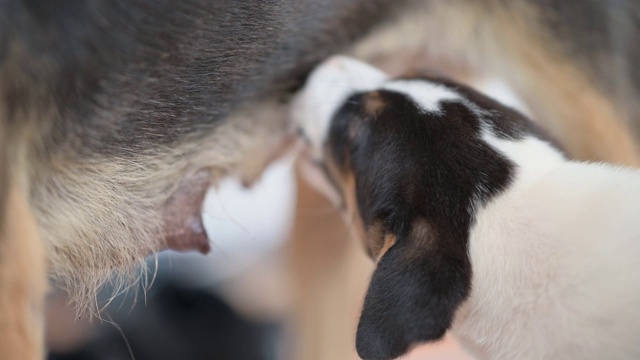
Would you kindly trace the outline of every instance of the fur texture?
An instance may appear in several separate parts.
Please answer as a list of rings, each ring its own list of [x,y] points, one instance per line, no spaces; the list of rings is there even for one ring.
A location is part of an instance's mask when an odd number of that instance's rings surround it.
[[[29,205],[23,215],[34,219],[42,246],[46,248],[49,274],[69,290],[80,304],[89,305],[97,287],[116,271],[125,276],[131,265],[153,252],[169,247],[207,251],[207,241],[198,216],[204,190],[223,176],[238,175],[252,180],[291,130],[280,105],[319,61],[342,49],[372,62],[403,64],[406,58],[447,59],[474,71],[482,69],[506,78],[518,90],[536,116],[562,142],[573,157],[639,164],[636,146],[639,90],[637,37],[636,2],[546,2],[519,0],[443,1],[406,0],[254,1],[191,0],[178,3],[166,0],[131,0],[125,4],[107,0],[75,1],[8,0],[0,3],[0,198],[0,222],[7,223],[12,180],[18,184]],[[4,234],[0,242],[13,243]]]
[[[165,210],[173,191],[192,185],[189,178],[203,169],[213,173],[213,179],[245,169],[246,153],[267,154],[287,133],[283,114],[263,119],[246,119],[247,112],[262,115],[259,104],[273,108],[274,100],[294,88],[317,61],[346,45],[353,45],[351,52],[365,59],[378,60],[409,49],[429,52],[434,58],[443,54],[506,77],[521,92],[539,119],[563,142],[573,156],[634,164],[637,154],[626,123],[635,117],[634,106],[619,106],[625,99],[605,97],[605,80],[595,61],[603,49],[587,50],[593,31],[559,21],[574,18],[575,6],[556,7],[523,1],[437,2],[411,1],[333,1],[321,4],[298,2],[241,5],[217,1],[162,2],[137,1],[123,6],[106,1],[68,2],[58,7],[47,1],[5,1],[1,9],[0,108],[4,131],[12,135],[5,145],[15,176],[24,184],[51,261],[50,272],[73,289],[84,302],[108,273],[165,246],[174,233],[188,233],[201,200],[196,196],[185,211]],[[586,14],[607,13],[612,19],[601,32],[627,34],[636,26],[615,9],[589,4]],[[630,71],[635,53],[615,55],[625,61],[615,68]],[[183,213],[191,215],[167,227],[164,213]],[[574,63],[571,57],[577,45],[588,64]],[[635,82],[625,82],[624,95],[638,92]],[[193,247],[203,248],[201,233]],[[371,32],[354,46],[355,38]],[[236,124],[235,115],[248,121]],[[262,162],[252,160],[259,170]]]
[[[47,289],[45,248],[35,229],[35,221],[29,211],[29,205],[23,190],[12,181],[11,190],[6,201],[11,210],[7,214],[6,221],[1,230],[2,238],[7,240],[0,242],[0,283],[2,287],[0,294],[0,331],[3,335],[0,341],[0,353],[3,359],[44,359],[45,348],[42,339],[44,328],[44,297]]]
[[[97,288],[115,273],[125,279],[132,264],[167,246],[181,250],[208,250],[208,241],[201,226],[200,209],[206,189],[223,176],[241,176],[251,181],[291,132],[281,104],[284,94],[315,61],[353,39],[380,18],[381,10],[359,2],[303,6],[294,2],[263,4],[233,4],[221,1],[155,2],[141,0],[123,5],[107,1],[53,3],[38,1],[8,1],[0,5],[0,117],[10,138],[5,145],[12,171],[26,190],[48,255],[51,275],[83,306],[89,305]],[[325,37],[310,36],[333,22],[354,24],[327,32]],[[308,35],[281,36],[304,25]],[[372,15],[350,22],[354,10]],[[309,48],[325,48],[322,54]]]
[[[363,307],[357,334],[357,350],[363,359],[389,359],[399,357],[419,342],[439,340],[448,329],[478,358],[491,359],[634,358],[640,356],[637,334],[640,329],[640,288],[636,281],[640,276],[640,226],[635,219],[635,204],[640,203],[640,172],[626,168],[570,161],[547,135],[521,114],[460,85],[440,79],[392,79],[366,64],[339,56],[318,67],[295,102],[293,113],[312,149],[311,160],[327,169],[324,173],[345,200],[350,216],[358,216],[367,252],[378,262]]]

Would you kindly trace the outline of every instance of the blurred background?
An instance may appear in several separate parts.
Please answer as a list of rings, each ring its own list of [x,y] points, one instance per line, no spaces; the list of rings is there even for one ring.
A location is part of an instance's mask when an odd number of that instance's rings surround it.
[[[113,289],[105,289],[96,302],[101,311],[99,318],[79,317],[62,292],[53,291],[48,300],[47,339],[51,360],[162,360],[166,359],[277,360],[329,360],[358,359],[354,347],[359,310],[373,265],[345,227],[339,213],[304,181],[291,155],[271,165],[256,185],[246,190],[236,179],[228,179],[207,194],[203,214],[205,225],[212,242],[212,252],[207,256],[166,252],[150,258],[140,286],[113,297]],[[438,70],[447,69],[449,74],[527,113],[527,110],[506,85],[497,78],[472,76],[464,68],[446,61],[437,66]],[[439,359],[448,360],[464,360],[471,359],[449,336],[442,341],[417,348],[405,360]],[[394,74],[407,73],[411,61],[397,61],[403,58],[421,64],[430,63],[414,54],[381,61],[377,65]]]

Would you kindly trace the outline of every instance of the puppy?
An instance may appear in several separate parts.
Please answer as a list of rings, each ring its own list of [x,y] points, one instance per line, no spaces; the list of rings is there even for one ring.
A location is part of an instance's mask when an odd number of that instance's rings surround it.
[[[417,343],[439,340],[449,330],[478,359],[630,359],[640,357],[640,223],[635,219],[640,198],[640,171],[598,163],[586,163],[568,160],[549,137],[521,114],[468,88],[445,80],[417,78],[393,79],[369,65],[344,57],[334,57],[316,69],[294,103],[293,114],[308,145],[306,152],[312,166],[324,175],[328,195],[344,208],[370,256],[378,263],[367,293],[357,331],[357,351],[363,359],[391,359],[401,356]]]

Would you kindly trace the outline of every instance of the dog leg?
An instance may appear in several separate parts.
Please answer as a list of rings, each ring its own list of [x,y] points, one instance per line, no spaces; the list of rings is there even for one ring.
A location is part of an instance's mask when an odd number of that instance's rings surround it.
[[[17,186],[13,186],[7,197],[7,210],[3,232],[0,236],[0,335],[0,359],[40,360],[44,358],[43,321],[43,304],[47,286],[46,267],[44,248],[36,231],[35,223],[25,196]]]
[[[355,332],[357,319],[373,264],[366,258],[359,243],[351,238],[338,211],[319,194],[314,191],[300,178],[299,185],[295,226],[290,247],[292,281],[294,293],[294,317],[290,341],[293,346],[288,358],[311,360],[358,359],[355,349]]]

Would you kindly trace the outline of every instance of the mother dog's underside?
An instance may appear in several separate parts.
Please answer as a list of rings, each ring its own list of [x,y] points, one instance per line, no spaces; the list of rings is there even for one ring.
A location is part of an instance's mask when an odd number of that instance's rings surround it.
[[[123,3],[107,1],[11,1],[2,7],[2,106],[10,173],[29,198],[51,263],[50,272],[82,300],[90,299],[93,291],[115,268],[120,269],[162,248],[208,251],[209,244],[201,223],[200,210],[206,189],[219,177],[243,171],[240,175],[251,179],[290,131],[285,116],[278,111],[289,88],[295,87],[314,62],[343,46],[379,18],[379,8],[362,0],[361,4],[328,3],[188,1],[138,1]],[[354,17],[367,11],[371,15]]]
[[[38,249],[43,247],[49,274],[84,304],[107,278],[163,248],[208,251],[209,241],[201,225],[200,210],[205,190],[223,176],[236,175],[250,183],[286,140],[292,129],[283,110],[290,94],[298,88],[313,65],[334,52],[347,52],[375,63],[410,53],[422,52],[433,58],[455,59],[472,69],[502,76],[524,97],[536,117],[576,157],[639,164],[636,148],[638,104],[640,74],[634,67],[640,59],[637,48],[638,6],[633,1],[606,2],[462,1],[377,0],[205,1],[138,0],[123,2],[100,0],[92,1],[11,0],[0,2],[0,230],[0,295],[0,312],[14,314],[25,329],[14,336],[35,341],[39,320],[30,315],[41,307],[45,263]],[[11,321],[0,321],[0,333],[11,333]],[[0,352],[11,347],[0,340]]]

